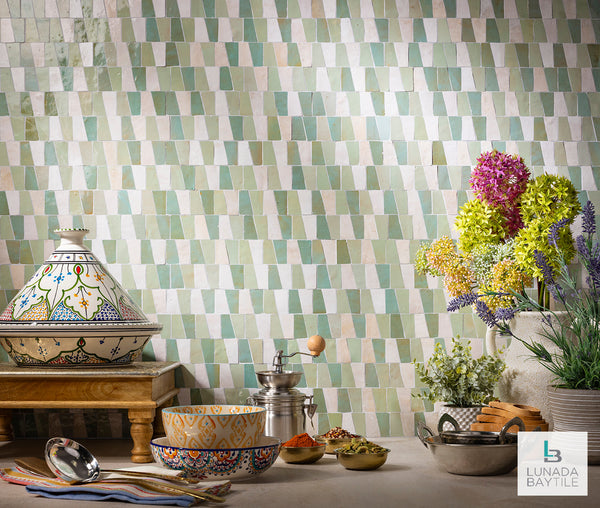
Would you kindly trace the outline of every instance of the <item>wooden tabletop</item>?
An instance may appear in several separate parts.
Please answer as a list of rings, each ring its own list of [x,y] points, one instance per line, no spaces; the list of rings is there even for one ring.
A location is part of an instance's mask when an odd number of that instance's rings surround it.
[[[13,363],[0,363],[0,376],[21,376],[26,377],[42,375],[52,377],[67,377],[71,376],[76,377],[86,376],[93,377],[101,377],[146,376],[155,377],[163,374],[180,366],[179,362],[135,362],[127,365],[105,366],[96,366],[64,367],[58,368],[54,367],[20,367]]]

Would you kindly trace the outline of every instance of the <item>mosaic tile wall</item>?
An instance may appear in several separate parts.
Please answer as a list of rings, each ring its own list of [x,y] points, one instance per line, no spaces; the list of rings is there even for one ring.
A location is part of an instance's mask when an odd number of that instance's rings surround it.
[[[254,371],[268,367],[277,348],[287,353],[306,349],[306,338],[315,333],[327,338],[327,350],[319,359],[296,355],[291,363],[304,374],[300,389],[313,394],[319,408],[314,424],[320,432],[336,424],[369,436],[412,435],[416,418],[433,418],[432,408],[410,398],[416,387],[412,359],[429,356],[435,342],[457,335],[473,339],[474,351],[481,352],[485,327],[468,313],[448,315],[440,282],[416,275],[412,261],[420,242],[450,232],[459,206],[468,198],[468,177],[477,155],[494,147],[521,155],[536,175],[546,170],[570,177],[582,196],[600,204],[600,1],[588,0],[0,0],[0,304],[2,308],[55,247],[54,227],[89,227],[88,244],[153,319],[165,327],[146,349],[144,359],[181,361],[179,403],[241,402],[259,389]],[[122,414],[23,412],[15,421],[17,434],[119,435],[128,429]]]

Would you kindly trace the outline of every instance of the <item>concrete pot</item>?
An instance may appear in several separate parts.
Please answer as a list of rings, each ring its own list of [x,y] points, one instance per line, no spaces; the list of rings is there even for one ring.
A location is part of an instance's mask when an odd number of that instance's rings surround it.
[[[549,384],[547,391],[550,410],[554,421],[554,431],[588,432],[588,464],[600,464],[600,390],[583,390],[560,388]]]
[[[549,407],[546,387],[556,381],[554,375],[542,365],[538,361],[528,349],[517,339],[498,336],[496,329],[488,329],[486,336],[486,346],[489,354],[496,352],[506,346],[503,356],[507,366],[497,386],[497,397],[502,401],[532,406],[540,409],[541,415],[549,425],[549,430],[553,429],[552,415]],[[555,351],[557,347],[541,335],[544,326],[539,312],[519,312],[510,323],[511,330],[515,335],[523,340],[538,342],[542,344],[551,352]],[[559,319],[568,314],[564,312],[555,312]]]

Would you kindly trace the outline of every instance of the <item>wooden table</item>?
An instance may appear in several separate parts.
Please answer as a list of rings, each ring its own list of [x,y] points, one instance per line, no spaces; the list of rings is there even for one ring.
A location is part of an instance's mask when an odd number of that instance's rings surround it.
[[[13,439],[10,410],[20,408],[58,408],[62,409],[79,408],[85,409],[98,408],[116,408],[128,410],[128,417],[131,424],[130,432],[133,443],[130,460],[135,463],[145,463],[153,461],[149,445],[153,435],[153,422],[157,413],[157,408],[168,406],[179,390],[175,387],[175,371],[180,364],[175,362],[138,362],[128,365],[109,367],[77,367],[61,369],[57,368],[19,367],[13,364],[0,363],[0,441],[9,441]],[[162,422],[159,417],[157,424],[162,430]]]

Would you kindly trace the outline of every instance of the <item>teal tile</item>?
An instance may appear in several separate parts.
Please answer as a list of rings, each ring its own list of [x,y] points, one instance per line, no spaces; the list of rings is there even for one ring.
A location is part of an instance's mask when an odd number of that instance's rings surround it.
[[[305,320],[304,316],[298,315],[294,315],[294,337],[299,337],[303,338],[308,336],[307,329],[305,324]]]
[[[471,19],[463,18],[461,28],[462,28],[462,32],[460,40],[463,42],[476,42],[472,24]]]
[[[413,19],[413,36],[414,42],[427,42],[427,38],[424,25],[424,22],[422,18]]]
[[[227,67],[220,67],[220,81],[219,86],[220,90],[233,90],[233,84],[230,69]]]
[[[219,37],[219,28],[218,19],[211,16],[209,16],[204,20],[208,36],[210,42],[217,42]],[[249,40],[248,38],[244,40]]]

